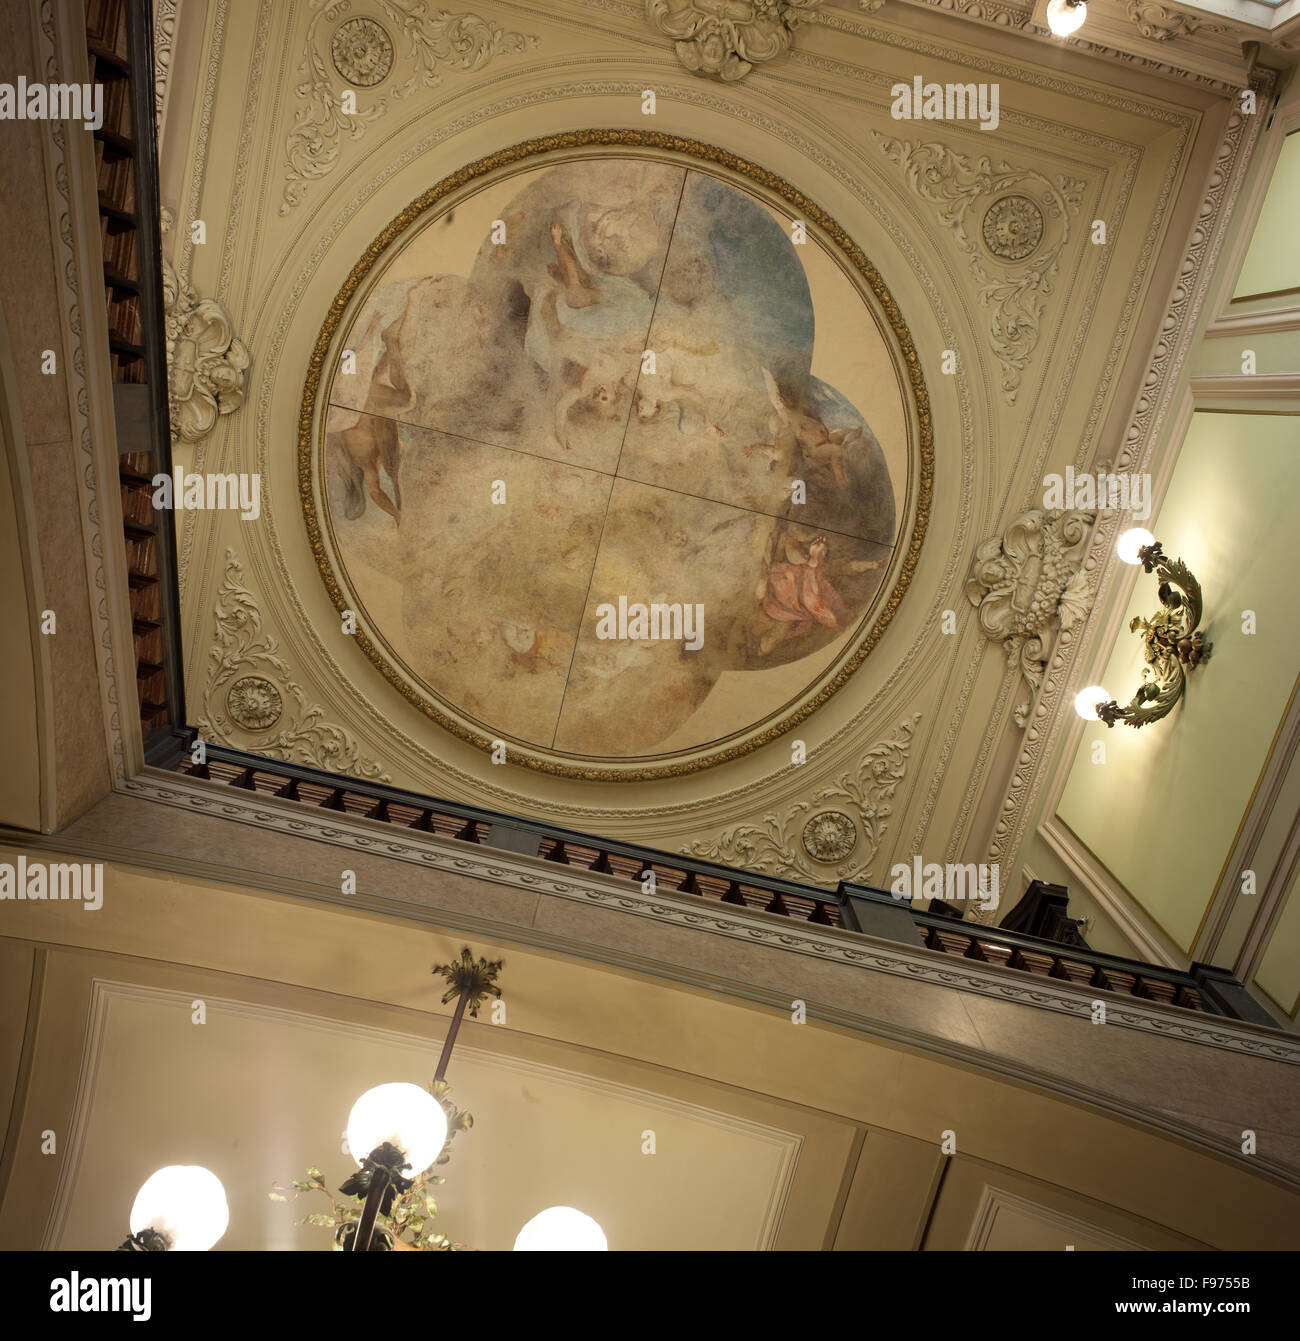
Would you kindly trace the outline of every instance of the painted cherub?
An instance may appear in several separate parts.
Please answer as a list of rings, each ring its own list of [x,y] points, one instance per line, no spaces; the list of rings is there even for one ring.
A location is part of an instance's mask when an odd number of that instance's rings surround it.
[[[760,654],[766,655],[785,639],[807,635],[818,627],[843,628],[850,615],[850,609],[829,580],[827,560],[830,545],[825,536],[818,535],[806,544],[787,534],[776,551],[784,554],[784,561],[769,563],[756,591],[759,607],[755,614],[754,629]],[[835,565],[840,572],[855,574],[882,568],[887,560],[849,560]]]
[[[847,488],[849,484],[844,465],[845,455],[862,437],[862,427],[828,429],[821,419],[795,404],[783,394],[771,373],[765,367],[762,372],[769,399],[774,409],[768,423],[771,443],[752,443],[742,449],[747,457],[759,452],[769,459],[769,471],[781,463],[792,474],[799,456],[813,464],[830,470],[838,488]]]

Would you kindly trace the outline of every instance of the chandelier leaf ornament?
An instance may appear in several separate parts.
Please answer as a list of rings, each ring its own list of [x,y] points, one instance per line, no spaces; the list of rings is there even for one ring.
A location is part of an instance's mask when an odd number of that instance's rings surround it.
[[[430,1082],[429,1092],[447,1115],[447,1139],[433,1166],[412,1178],[391,1177],[380,1201],[369,1251],[467,1251],[467,1246],[435,1230],[435,1221],[438,1213],[434,1189],[446,1180],[432,1169],[449,1162],[453,1137],[473,1127],[473,1115],[452,1105],[449,1097],[451,1088],[445,1081]],[[358,1170],[339,1185],[337,1193],[331,1190],[319,1168],[308,1169],[305,1179],[290,1182],[294,1198],[305,1193],[318,1193],[328,1201],[328,1210],[312,1212],[296,1223],[331,1229],[334,1251],[351,1251],[372,1178],[380,1171],[378,1162],[367,1156]],[[278,1185],[269,1195],[272,1201],[286,1202],[285,1189]]]

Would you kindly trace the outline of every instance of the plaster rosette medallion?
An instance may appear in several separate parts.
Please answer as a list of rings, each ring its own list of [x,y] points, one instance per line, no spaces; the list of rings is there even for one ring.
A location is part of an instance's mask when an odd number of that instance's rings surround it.
[[[215,607],[215,641],[209,652],[203,711],[197,723],[201,739],[252,749],[265,756],[328,771],[381,782],[392,781],[376,762],[363,758],[350,732],[324,721],[323,708],[310,704],[279,653],[277,639],[263,633],[263,618],[255,598],[246,585],[243,568],[232,549],[227,549],[225,575]]]
[[[782,816],[769,813],[758,823],[739,825],[710,840],[696,840],[682,850],[685,854],[759,873],[801,880],[819,887],[833,887],[839,881],[870,882],[870,864],[876,857],[893,811],[890,802],[905,776],[916,727],[920,720],[919,713],[901,722],[891,735],[866,749],[856,769],[817,789],[810,800],[797,803]]]
[[[364,17],[355,17],[346,20],[335,29],[331,41],[331,57],[335,70],[349,83],[357,87],[368,88],[380,83],[391,73],[394,59],[393,45],[388,33],[377,21]]]
[[[1070,220],[1080,209],[1085,181],[1064,175],[1051,179],[1036,170],[958,153],[939,143],[900,140],[871,132],[887,158],[902,169],[907,188],[937,210],[939,222],[950,231],[978,283],[979,303],[990,311],[989,340],[1002,372],[1001,389],[1008,404],[1016,404],[1021,378],[1041,337],[1040,325],[1062,253],[1071,235]]]
[[[1001,198],[993,203],[983,217],[982,236],[985,244],[994,255],[1003,260],[1018,261],[1027,258],[1036,250],[1043,237],[1044,221],[1041,210],[1026,196],[1013,194]]]
[[[164,252],[161,260],[171,440],[193,443],[209,434],[220,416],[231,414],[244,403],[245,375],[252,359],[246,346],[235,337],[232,320],[223,307],[213,299],[201,299],[190,282],[181,279]],[[169,234],[175,219],[165,207],[161,213],[162,235]]]
[[[826,810],[813,815],[804,826],[802,839],[805,851],[816,861],[829,864],[842,859],[848,855],[857,844],[857,830],[851,818],[842,811]]]
[[[732,82],[742,79],[758,65],[787,53],[793,45],[796,27],[824,0],[646,0],[647,19],[658,31],[674,40],[677,57],[686,70]]]
[[[1032,510],[1019,515],[1001,537],[986,540],[978,547],[964,590],[969,601],[977,608],[979,625],[986,638],[1001,643],[1009,666],[1018,668],[1035,695],[1043,683],[1049,639],[1059,629],[1071,629],[1088,614],[1094,597],[1082,566],[1095,513],[1077,510]],[[1015,721],[1022,729],[1027,725],[1030,699],[1015,707]]]
[[[351,15],[348,3],[312,0],[313,14],[306,31],[306,47],[295,92],[301,105],[286,141],[287,170],[279,212],[282,217],[301,201],[309,184],[327,176],[338,163],[344,136],[357,141],[368,126],[395,105],[441,85],[445,71],[478,71],[501,55],[520,53],[538,44],[538,37],[504,29],[492,21],[467,12],[452,13],[414,0],[376,0],[373,15]]]

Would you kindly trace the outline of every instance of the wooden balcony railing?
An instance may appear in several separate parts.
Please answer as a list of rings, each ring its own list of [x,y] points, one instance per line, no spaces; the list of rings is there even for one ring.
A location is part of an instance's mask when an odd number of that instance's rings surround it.
[[[339,776],[205,742],[205,763],[193,763],[190,747],[195,732],[190,728],[154,736],[147,756],[150,763],[189,776],[451,840],[501,848],[640,884],[653,871],[655,888],[828,928],[867,933],[964,959],[1192,1011],[1276,1024],[1229,972],[1197,964],[1184,971],[1098,953],[1093,950],[923,911],[879,888],[842,883],[835,892],[632,844],[627,844],[470,805],[430,798],[381,784]]]

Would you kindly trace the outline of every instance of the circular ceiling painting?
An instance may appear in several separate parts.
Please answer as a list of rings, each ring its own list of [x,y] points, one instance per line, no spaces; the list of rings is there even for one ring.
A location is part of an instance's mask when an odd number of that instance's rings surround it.
[[[356,611],[358,641],[394,685],[443,725],[486,748],[503,740],[511,762],[594,778],[649,777],[728,759],[789,728],[841,684],[878,638],[914,565],[929,504],[929,417],[916,360],[896,308],[869,264],[832,223],[779,179],[690,142],[626,132],[619,148],[558,157],[523,145],[455,175],[399,216],[354,271],[322,334],[303,406],[300,471],[309,536],[336,605]],[[662,138],[676,153],[647,153]]]

